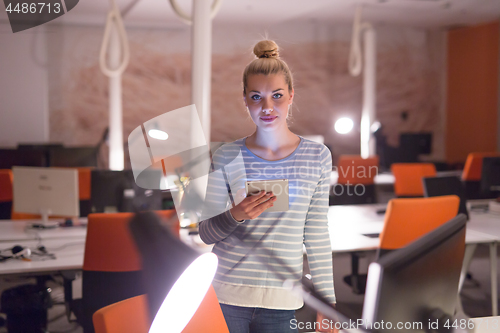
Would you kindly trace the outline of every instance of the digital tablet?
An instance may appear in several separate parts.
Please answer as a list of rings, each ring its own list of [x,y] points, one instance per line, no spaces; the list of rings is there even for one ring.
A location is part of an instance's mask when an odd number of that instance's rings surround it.
[[[289,208],[289,188],[288,179],[276,179],[272,180],[263,180],[245,181],[245,188],[247,196],[258,193],[263,190],[267,192],[272,192],[277,198],[273,206],[265,210],[267,212],[274,212],[287,211]]]

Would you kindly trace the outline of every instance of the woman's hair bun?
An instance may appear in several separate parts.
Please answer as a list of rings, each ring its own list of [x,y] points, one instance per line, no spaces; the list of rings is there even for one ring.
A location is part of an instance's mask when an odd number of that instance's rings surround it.
[[[271,40],[262,40],[256,44],[253,51],[257,58],[272,58],[276,59],[279,58],[279,48],[277,44],[273,41]]]

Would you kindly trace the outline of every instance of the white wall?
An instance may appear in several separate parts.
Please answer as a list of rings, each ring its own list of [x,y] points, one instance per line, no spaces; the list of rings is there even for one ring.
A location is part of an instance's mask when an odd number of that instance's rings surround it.
[[[45,142],[49,139],[48,87],[46,63],[47,63],[44,27],[33,28],[23,32],[13,33],[9,25],[4,23],[0,23],[0,146],[14,146],[21,142]]]

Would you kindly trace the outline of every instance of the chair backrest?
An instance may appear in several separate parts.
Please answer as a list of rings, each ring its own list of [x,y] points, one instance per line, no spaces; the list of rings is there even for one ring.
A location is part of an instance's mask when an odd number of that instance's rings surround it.
[[[123,333],[127,332],[142,333],[147,333],[151,324],[149,318],[147,307],[147,300],[146,295],[140,295],[135,297],[129,298],[107,306],[100,309],[94,313],[93,318],[94,328],[96,333]]]
[[[182,333],[197,333],[201,332],[208,333],[229,333],[229,331],[217,298],[214,288],[211,285],[208,291],[199,307],[187,325],[183,330]]]
[[[374,183],[374,177],[378,174],[379,160],[379,156],[374,156],[366,158],[356,155],[341,155],[339,159],[338,168],[338,183],[343,185],[348,184],[364,184],[366,185]]]
[[[410,198],[394,199],[390,200],[386,212],[383,230],[380,236],[380,250],[391,250],[400,248],[405,246],[414,240],[431,231],[448,221],[457,215],[460,200],[458,196],[454,195],[446,196],[424,198]]]
[[[8,169],[0,169],[0,202],[11,202],[13,197],[13,175],[12,170]]]
[[[480,181],[481,179],[482,166],[484,157],[496,157],[500,156],[500,152],[482,152],[478,153],[469,153],[462,173],[462,180],[467,181]]]
[[[80,167],[76,169],[78,170],[79,201],[80,200],[90,200],[91,194],[91,172],[92,168],[86,167]]]
[[[93,316],[93,320],[95,333],[122,333],[126,332],[143,333],[147,333],[151,325],[147,308],[148,306],[146,295],[140,295],[107,306],[96,311]],[[229,333],[228,329],[214,289],[211,285],[208,291],[199,307],[187,325],[181,333]]]
[[[401,197],[422,197],[424,193],[422,178],[427,177],[432,177],[436,176],[436,170],[434,164],[430,163],[396,163],[391,165],[391,170],[395,178],[394,188],[396,196]]]
[[[82,280],[82,315],[81,322],[85,332],[93,332],[92,317],[94,312],[103,307],[116,302],[145,293],[145,289],[142,283],[140,255],[128,228],[129,221],[134,213],[115,213],[111,214],[100,213],[89,215],[85,247]],[[173,234],[179,236],[179,231],[176,210],[156,211],[164,220],[173,221],[170,225]]]
[[[128,222],[134,213],[97,213],[88,215],[87,238],[86,239],[83,270],[92,271],[113,272],[136,271],[141,269],[140,261],[140,257],[134,241],[131,236],[128,227]],[[179,236],[179,228],[175,210],[155,211],[161,218],[174,221],[169,225],[171,231],[174,235]]]

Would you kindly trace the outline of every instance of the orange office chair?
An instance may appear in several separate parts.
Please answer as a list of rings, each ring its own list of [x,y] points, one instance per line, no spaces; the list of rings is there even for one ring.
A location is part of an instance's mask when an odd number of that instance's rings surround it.
[[[147,302],[146,295],[141,295],[126,299],[102,308],[95,312],[93,316],[93,320],[94,328],[96,333],[147,333],[151,325],[147,308]]]
[[[11,219],[12,203],[13,194],[12,190],[13,182],[13,172],[9,169],[0,169],[0,219]]]
[[[79,199],[80,203],[80,216],[88,216],[91,212],[91,201],[90,203],[91,195],[91,170],[94,168],[86,167],[77,167],[78,173]]]
[[[428,163],[396,163],[391,165],[391,170],[395,178],[394,190],[397,197],[423,197],[424,193],[422,179],[425,177],[432,177],[436,176],[436,170],[434,164]]]
[[[100,309],[94,313],[93,318],[94,327],[96,333],[148,333],[151,324],[147,308],[148,304],[146,295],[142,295],[127,299]],[[228,333],[227,326],[213,287],[210,287],[200,306],[182,332],[185,333],[197,333],[201,332],[208,333]]]
[[[110,214],[100,213],[89,215],[85,247],[82,280],[82,299],[73,301],[70,291],[66,299],[76,316],[78,321],[83,327],[85,333],[93,332],[92,317],[93,313],[103,307],[116,302],[145,293],[142,283],[140,257],[135,244],[129,232],[128,223],[134,213],[118,213]],[[156,211],[164,220],[173,221],[169,225],[174,235],[179,235],[179,229],[175,210]],[[73,276],[66,276],[66,286],[70,285]]]
[[[483,158],[488,157],[500,157],[500,152],[483,152],[479,153],[475,153],[470,153],[467,158],[462,174],[462,181],[464,186],[466,199],[484,199],[489,198],[486,194],[482,193],[480,187],[480,183],[482,170]]]
[[[380,240],[377,258],[392,250],[400,248],[405,246],[416,239],[429,232],[448,221],[457,215],[460,201],[459,197],[454,195],[446,196],[423,198],[405,198],[393,199],[389,201],[385,217],[383,230],[379,236]],[[344,277],[345,282],[352,286],[354,293],[360,294],[364,293],[366,282],[366,274],[358,274],[358,266],[354,266],[352,276]]]
[[[330,198],[330,205],[359,204],[375,203],[377,201],[374,181],[374,177],[378,174],[379,160],[379,156],[373,156],[365,159],[357,155],[341,155],[338,164],[338,179],[337,184],[333,186]],[[361,185],[360,190],[357,189]]]
[[[380,244],[379,246],[380,254],[384,254],[385,252],[403,247],[420,237],[445,223],[453,218],[457,215],[460,201],[459,197],[454,194],[449,196],[444,196],[424,198],[417,198],[395,199],[390,200],[386,212],[383,229],[380,235]]]

